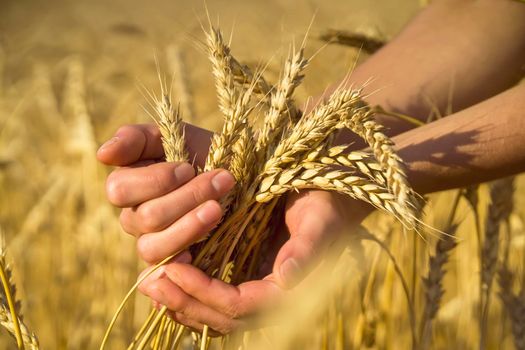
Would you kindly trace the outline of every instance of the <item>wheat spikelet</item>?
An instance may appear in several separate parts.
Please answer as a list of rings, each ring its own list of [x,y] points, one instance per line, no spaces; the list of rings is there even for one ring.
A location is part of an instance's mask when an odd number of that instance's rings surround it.
[[[439,309],[445,291],[443,285],[443,280],[446,273],[445,266],[449,259],[450,253],[457,245],[454,237],[456,233],[458,225],[453,225],[446,230],[447,236],[440,237],[436,245],[434,255],[429,258],[429,270],[427,275],[423,280],[425,287],[425,305],[421,322],[420,335],[421,348],[424,349],[428,348],[431,338],[432,323]]]
[[[341,193],[346,194],[355,199],[362,200],[372,205],[377,208],[389,212],[395,216],[400,217],[402,208],[399,208],[394,195],[388,191],[388,189],[380,185],[349,171],[329,170],[322,166],[305,169],[299,166],[285,170],[278,174],[266,177],[262,181],[258,192],[256,193],[255,198],[258,202],[267,202],[278,196],[283,194],[290,190],[311,189],[321,189],[335,191]]]
[[[302,47],[297,53],[292,52],[290,57],[287,59],[282,76],[276,88],[271,97],[270,107],[266,114],[263,126],[257,141],[257,150],[271,154],[277,136],[283,133],[289,121],[295,119],[293,116],[297,113],[293,103],[292,96],[296,88],[302,81],[305,76],[301,74],[308,64],[308,59],[304,58],[304,51]]]
[[[31,350],[36,350],[40,349],[38,340],[35,334],[29,331],[27,327],[20,318],[18,321],[22,335],[22,339],[25,347]],[[4,305],[0,305],[0,323],[11,335],[15,336],[15,325],[12,317],[8,309]]]
[[[379,184],[386,185],[386,179],[381,166],[375,159],[373,155],[367,152],[359,151],[352,151],[344,154],[349,145],[341,145],[328,148],[322,146],[307,154],[304,161],[300,164],[305,168],[307,168],[318,166],[321,164],[331,166],[339,166],[359,171],[374,181],[377,181]]]
[[[215,134],[212,139],[209,153],[206,161],[205,170],[207,171],[216,168],[222,167],[227,168],[233,154],[232,146],[237,142],[242,131],[247,125],[247,119],[251,109],[249,105],[251,95],[251,91],[247,90],[241,95],[231,112],[231,116],[226,119],[223,127],[220,133]]]
[[[224,43],[221,32],[217,29],[211,28],[207,35],[207,41],[210,60],[212,63],[216,84],[219,102],[219,106],[225,118],[223,127],[220,133],[215,134],[212,139],[210,149],[205,166],[206,171],[216,168],[223,167],[227,168],[232,156],[232,147],[237,141],[242,130],[247,126],[248,120],[248,116],[252,109],[249,105],[253,91],[256,85],[257,79],[248,88],[241,91],[235,88],[232,70],[232,58],[229,47]]]
[[[508,203],[512,203],[513,185],[513,179],[504,179],[493,182],[490,187],[490,194],[491,202],[489,205],[487,216],[485,223],[485,236],[482,253],[482,267],[481,276],[483,287],[487,294],[492,282],[497,266],[499,243],[499,231],[501,222],[510,215],[513,206]]]
[[[184,128],[179,107],[175,108],[172,103],[169,93],[167,91],[165,84],[161,81],[161,94],[160,98],[153,97],[153,104],[155,115],[154,120],[158,127],[161,134],[162,143],[165,154],[166,161],[170,162],[181,161],[188,161],[188,156],[184,142]]]
[[[359,91],[339,89],[333,94],[329,100],[316,108],[307,116],[301,119],[294,129],[278,144],[272,156],[266,162],[263,168],[262,175],[268,175],[275,174],[291,163],[299,162],[304,155],[309,151],[319,146],[337,128],[341,126],[341,117],[350,114],[349,111],[354,108],[359,104]]]
[[[254,84],[253,93],[258,95],[262,99],[265,104],[270,104],[270,93],[272,88],[264,78],[261,74],[254,74],[249,67],[238,62],[232,55],[230,60],[232,68],[232,73],[234,77],[234,82],[236,87],[241,89]]]
[[[2,287],[0,290],[0,324],[9,331],[9,333],[15,337],[19,349],[23,349],[26,345],[30,349],[39,349],[38,341],[35,335],[31,333],[23,321],[21,310],[21,304],[16,298],[16,286],[12,279],[12,272],[6,261],[6,252],[4,235],[0,229],[0,274],[2,282]]]
[[[507,178],[495,181],[490,186],[490,197],[491,201],[489,205],[485,222],[485,233],[481,255],[481,289],[480,312],[480,348],[485,348],[485,340],[493,279],[497,269],[500,241],[500,226],[502,222],[509,217],[512,210],[512,198],[514,190],[514,178]]]
[[[226,118],[229,116],[233,107],[235,99],[234,80],[231,67],[232,67],[232,59],[229,46],[224,41],[221,33],[218,29],[210,28],[209,32],[206,32],[206,40],[208,51],[208,56],[212,64],[212,71],[215,78],[216,88],[219,108]]]
[[[256,158],[255,155],[255,144],[254,135],[251,127],[247,126],[241,131],[240,137],[234,145],[232,150],[233,152],[230,168],[231,173],[235,178],[237,182],[235,193],[229,194],[232,196],[236,196],[243,197],[255,176]],[[238,203],[242,202],[242,198],[238,198],[235,202]]]
[[[506,312],[510,319],[514,343],[517,350],[525,350],[525,287],[522,287],[518,293],[514,293],[512,287],[514,278],[514,274],[511,272],[506,263],[503,263],[498,272],[499,296],[505,308]]]
[[[399,156],[395,153],[393,142],[383,133],[383,127],[373,120],[374,113],[369,107],[365,105],[355,113],[346,121],[345,126],[364,139],[368,144],[372,150],[376,158],[382,166],[388,188],[394,193],[400,207],[406,209],[402,216],[407,218],[407,222],[413,221],[408,227],[415,227],[413,220],[417,216],[414,214],[420,210],[421,204],[419,199],[408,183],[403,162]]]

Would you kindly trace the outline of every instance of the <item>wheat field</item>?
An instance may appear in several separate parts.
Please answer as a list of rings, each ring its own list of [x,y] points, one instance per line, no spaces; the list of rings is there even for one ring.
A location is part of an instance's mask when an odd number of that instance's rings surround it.
[[[142,87],[158,92],[157,62],[167,74],[174,74],[174,94],[181,103],[183,119],[208,129],[220,131],[223,118],[217,104],[212,69],[200,42],[206,40],[200,23],[207,20],[203,4],[178,1],[141,2],[137,1],[46,2],[13,0],[0,3],[0,230],[6,243],[0,259],[16,290],[28,344],[34,342],[33,331],[43,349],[98,349],[114,312],[144,266],[136,257],[134,238],[123,233],[118,222],[118,211],[105,200],[104,181],[110,169],[97,163],[94,152],[120,125],[151,121]],[[270,327],[231,337],[248,349],[408,349],[416,342],[421,349],[477,349],[482,341],[486,349],[525,349],[525,183],[522,176],[475,187],[429,195],[421,219],[426,225],[418,235],[390,215],[379,211],[369,216],[352,240],[342,241],[289,301],[264,315]],[[291,42],[300,42],[315,15],[305,50],[306,56],[318,53],[305,69],[306,77],[294,94],[298,105],[319,94],[354,63],[366,59],[367,54],[355,48],[329,44],[317,53],[324,43],[318,38],[329,29],[354,30],[387,42],[425,3],[420,1],[294,1],[275,0],[262,2],[232,1],[206,1],[206,5],[214,20],[218,18],[226,37],[233,31],[232,48],[236,58],[251,67],[267,65],[264,74],[268,81],[277,82]],[[138,293],[126,306],[110,336],[109,349],[125,349],[151,311],[149,301]],[[16,349],[16,340],[9,333],[13,323],[3,293],[0,340],[0,348]],[[188,334],[181,347],[187,350],[199,345]],[[451,235],[438,237],[437,229]]]

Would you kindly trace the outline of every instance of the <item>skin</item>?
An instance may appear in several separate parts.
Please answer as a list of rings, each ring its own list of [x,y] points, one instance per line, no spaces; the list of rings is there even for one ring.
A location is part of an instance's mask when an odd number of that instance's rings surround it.
[[[415,189],[421,194],[463,186],[525,171],[525,84],[513,86],[523,74],[525,63],[525,6],[511,1],[437,1],[423,11],[390,43],[356,69],[350,80],[358,86],[372,76],[378,77],[365,89],[370,93],[367,102],[424,120],[429,112],[428,98],[442,111],[449,104],[450,88],[454,81],[453,105],[458,112],[430,124],[408,131],[412,127],[404,122],[385,116],[378,117],[394,137],[398,151],[407,164],[409,180]],[[137,237],[138,252],[141,258],[152,264],[175,252],[183,250],[176,258],[146,280],[139,288],[158,305],[166,305],[176,320],[199,331],[205,324],[210,326],[213,334],[224,334],[243,326],[247,317],[274,303],[298,283],[322,256],[324,249],[335,241],[343,228],[355,227],[372,209],[360,203],[325,191],[307,191],[289,196],[282,229],[284,240],[263,278],[234,286],[209,277],[191,265],[191,255],[183,249],[208,233],[219,221],[222,214],[218,201],[234,186],[233,177],[224,170],[216,170],[196,176],[188,164],[158,162],[164,157],[159,132],[154,125],[132,125],[120,128],[112,139],[101,147],[97,155],[102,163],[118,167],[107,178],[107,195],[111,203],[122,208],[120,219],[123,229]],[[211,133],[188,124],[186,142],[191,158],[202,164],[208,148]],[[338,139],[342,142],[352,141],[352,135],[342,133]]]

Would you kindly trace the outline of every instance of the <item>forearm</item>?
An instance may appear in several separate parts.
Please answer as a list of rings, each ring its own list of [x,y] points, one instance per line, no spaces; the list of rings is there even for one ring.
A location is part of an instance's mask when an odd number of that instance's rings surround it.
[[[525,84],[521,84],[481,103],[445,118],[416,129],[398,135],[394,139],[400,155],[407,164],[409,180],[416,190],[421,193],[426,193],[460,187],[518,173],[525,171]]]
[[[517,2],[504,0],[453,1],[443,0],[434,3],[417,15],[396,38],[358,67],[349,79],[349,83],[360,86],[372,77],[373,81],[365,89],[365,93],[372,93],[366,100],[372,105],[378,104],[389,110],[409,115],[425,121],[432,107],[429,102],[443,112],[450,103],[455,111],[468,107],[500,92],[515,84],[524,73],[525,61],[525,6]],[[380,116],[380,121],[389,127],[390,136],[409,129],[411,125],[391,117]]]

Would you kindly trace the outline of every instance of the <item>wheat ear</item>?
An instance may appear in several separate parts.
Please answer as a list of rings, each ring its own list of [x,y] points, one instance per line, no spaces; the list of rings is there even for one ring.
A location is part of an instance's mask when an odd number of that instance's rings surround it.
[[[2,289],[0,291],[0,324],[10,332],[15,338],[17,343],[18,349],[24,349],[26,346],[30,349],[38,349],[39,347],[37,338],[34,334],[30,332],[28,328],[23,321],[20,302],[16,300],[16,286],[12,280],[12,272],[7,263],[6,262],[6,252],[4,236],[0,229],[0,277],[2,285]]]
[[[505,263],[498,271],[499,295],[507,314],[510,319],[514,343],[516,350],[525,350],[525,286],[522,286],[521,290],[517,293],[513,292],[512,283],[513,285],[514,275]]]
[[[367,142],[379,163],[382,167],[385,175],[387,186],[395,196],[400,208],[404,208],[403,216],[408,222],[413,221],[410,225],[411,229],[416,226],[414,221],[417,213],[421,208],[421,201],[409,185],[403,161],[396,153],[394,149],[394,142],[383,133],[384,128],[373,119],[374,113],[366,104],[350,117],[346,121],[345,126],[362,138]]]
[[[284,131],[289,122],[294,119],[293,115],[298,114],[292,99],[295,88],[300,85],[304,77],[302,73],[308,64],[309,60],[304,57],[304,49],[302,48],[296,52],[292,52],[286,62],[282,76],[275,90],[271,95],[270,107],[265,116],[265,120],[257,141],[257,151],[271,154],[278,138]]]
[[[171,162],[188,160],[188,154],[185,147],[185,136],[183,123],[179,108],[174,107],[169,94],[166,90],[166,88],[161,81],[161,97],[154,100],[155,120],[161,134],[162,143],[165,154],[166,161]]]
[[[487,328],[488,317],[493,279],[497,269],[500,240],[500,228],[501,222],[510,216],[512,209],[512,198],[514,190],[514,178],[499,179],[490,184],[490,202],[485,223],[485,233],[482,250],[481,273],[481,284],[480,317],[480,348],[485,349],[485,339]]]
[[[216,168],[223,167],[227,169],[233,153],[232,147],[237,141],[241,132],[248,125],[248,116],[252,109],[249,104],[255,84],[250,85],[250,87],[241,91],[235,88],[232,70],[232,57],[229,48],[223,40],[221,32],[218,29],[212,28],[206,35],[210,61],[212,62],[212,68],[215,78],[220,111],[224,114],[224,124],[221,132],[214,135],[211,144],[205,167],[206,171]]]

